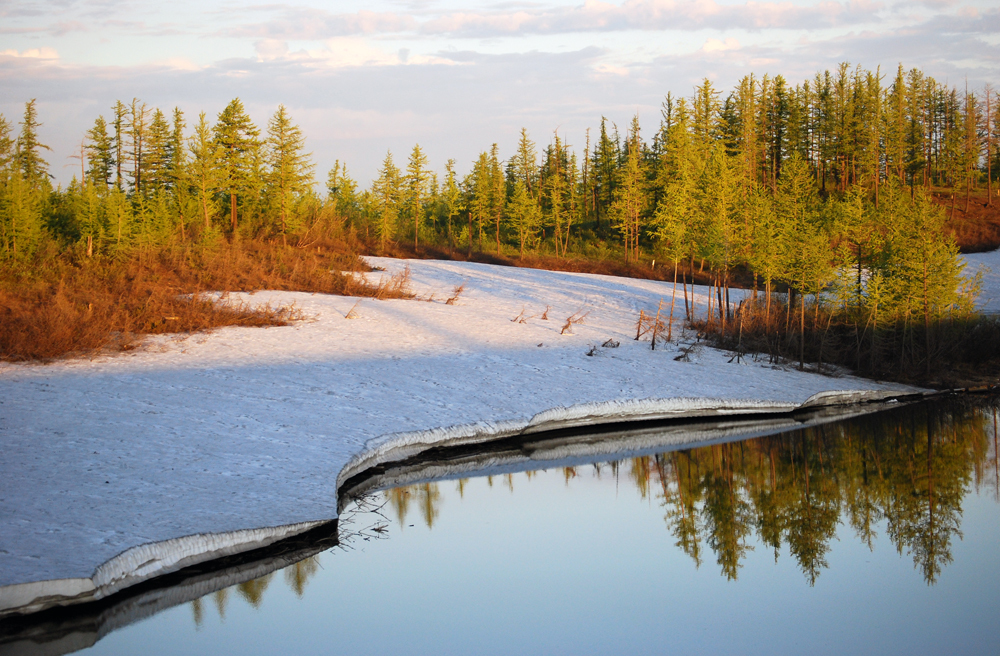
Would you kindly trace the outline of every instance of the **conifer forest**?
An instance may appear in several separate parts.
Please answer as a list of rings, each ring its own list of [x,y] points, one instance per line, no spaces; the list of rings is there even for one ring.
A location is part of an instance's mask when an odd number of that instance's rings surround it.
[[[114,102],[82,137],[77,172],[70,184],[53,188],[35,100],[27,101],[22,118],[0,117],[0,311],[22,327],[0,334],[0,359],[31,359],[109,345],[110,337],[40,349],[16,340],[43,305],[64,308],[35,329],[58,333],[56,323],[88,322],[97,310],[81,289],[105,285],[111,305],[136,292],[139,279],[153,281],[121,318],[109,304],[107,336],[198,328],[211,324],[168,323],[178,309],[143,314],[158,284],[176,293],[268,287],[344,293],[347,281],[331,272],[362,265],[355,256],[364,253],[467,258],[555,267],[568,261],[613,262],[628,272],[673,282],[671,302],[698,334],[745,357],[841,365],[865,374],[947,385],[951,378],[975,382],[979,364],[1000,359],[1000,332],[994,319],[976,314],[977,278],[963,276],[958,244],[948,223],[974,206],[996,206],[1000,127],[995,90],[946,86],[917,69],[872,70],[845,64],[798,83],[770,75],[747,75],[733,89],[717,89],[707,78],[688,95],[666,94],[657,125],[617,125],[601,117],[571,148],[565,134],[521,135],[514,152],[502,153],[486,134],[475,162],[448,162],[437,171],[418,144],[407,154],[386,153],[375,180],[363,189],[341,161],[322,177],[314,168],[303,133],[283,105],[262,126],[255,125],[237,98],[216,117],[151,108],[138,99]],[[708,311],[689,302],[691,283],[710,287]],[[735,301],[731,288],[752,290]]]

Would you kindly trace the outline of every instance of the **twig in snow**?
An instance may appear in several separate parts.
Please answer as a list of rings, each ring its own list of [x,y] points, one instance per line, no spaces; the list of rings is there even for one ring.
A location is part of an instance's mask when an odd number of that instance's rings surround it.
[[[351,308],[345,315],[345,319],[355,319],[360,317],[356,312],[356,308],[360,305],[361,299],[359,299]]]
[[[566,319],[566,321],[563,327],[560,334],[565,334],[568,330],[572,335],[572,325],[583,323],[585,318],[590,313],[588,311],[582,314],[578,311]]]
[[[448,298],[445,302],[448,305],[454,305],[464,291],[465,287],[465,282],[453,288],[452,296]]]
[[[548,320],[548,313],[552,306],[546,305],[546,309],[545,310],[541,316],[541,320]]]

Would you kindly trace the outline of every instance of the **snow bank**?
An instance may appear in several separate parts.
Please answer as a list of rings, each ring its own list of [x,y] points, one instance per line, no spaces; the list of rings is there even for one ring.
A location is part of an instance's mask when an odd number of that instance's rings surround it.
[[[675,343],[650,351],[649,342],[633,340],[639,310],[654,311],[661,299],[670,303],[670,283],[463,263],[375,259],[388,276],[410,265],[414,289],[424,300],[362,300],[347,319],[358,299],[287,292],[230,295],[250,303],[295,304],[306,319],[288,327],[220,329],[209,334],[152,337],[143,348],[126,354],[45,365],[0,365],[0,606],[12,608],[15,586],[43,581],[65,581],[38,595],[74,598],[120,587],[216,554],[279,538],[254,532],[260,527],[302,527],[337,517],[336,487],[346,473],[438,445],[492,440],[504,435],[642,418],[787,411],[818,393],[849,390],[900,393],[910,388],[845,377],[834,378],[761,363],[733,363],[729,354],[693,344],[675,317]],[[582,311],[590,314],[568,334],[560,334],[566,317]],[[705,312],[707,289],[694,289],[695,312]],[[442,301],[461,283],[466,289],[454,306]],[[683,345],[690,353],[685,361],[674,360]],[[610,339],[620,347],[601,348]]]
[[[983,276],[983,286],[977,305],[981,310],[991,313],[1000,313],[1000,249],[989,252],[962,255],[966,263],[965,275],[969,277],[981,272]]]

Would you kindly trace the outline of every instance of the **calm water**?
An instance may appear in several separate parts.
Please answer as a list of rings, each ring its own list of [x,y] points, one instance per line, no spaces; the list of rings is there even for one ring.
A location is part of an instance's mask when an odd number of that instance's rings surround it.
[[[112,632],[81,654],[379,654],[613,654],[651,650],[656,653],[998,653],[1000,644],[1000,510],[994,409],[931,406],[908,408],[818,428],[679,451],[633,455],[611,461],[423,483],[373,494],[344,513],[340,546],[254,580],[217,591]]]

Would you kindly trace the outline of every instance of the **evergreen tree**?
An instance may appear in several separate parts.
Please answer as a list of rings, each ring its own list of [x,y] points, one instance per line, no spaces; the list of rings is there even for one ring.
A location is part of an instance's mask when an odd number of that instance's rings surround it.
[[[21,131],[16,144],[16,159],[24,180],[31,190],[39,190],[43,184],[48,184],[48,164],[41,156],[40,150],[51,150],[48,146],[39,142],[37,131],[42,125],[37,118],[36,100],[33,99],[26,103],[23,119],[21,123]]]
[[[449,159],[446,165],[447,174],[444,187],[442,191],[443,195],[444,209],[447,221],[447,229],[446,233],[449,248],[453,247],[454,243],[452,229],[452,220],[461,212],[465,210],[465,206],[462,193],[457,181],[455,169],[455,160]]]
[[[420,228],[423,222],[425,200],[428,195],[430,174],[427,168],[428,161],[419,144],[415,144],[410,156],[406,172],[406,207],[411,217],[414,230],[414,249],[418,249]]]
[[[90,166],[87,173],[88,177],[105,188],[109,187],[111,183],[112,171],[115,163],[113,149],[113,142],[107,131],[107,123],[102,115],[95,120],[94,127],[87,132],[89,159]]]
[[[125,136],[127,129],[127,122],[128,108],[118,99],[112,108],[113,114],[112,126],[113,128],[113,146],[115,169],[115,185],[120,190],[124,190],[122,167],[124,162],[125,152]]]
[[[627,156],[624,168],[620,173],[618,186],[615,192],[615,199],[612,205],[610,215],[614,226],[622,236],[625,249],[625,262],[638,262],[639,252],[639,238],[642,227],[641,220],[647,206],[646,176],[642,159],[642,149],[638,133],[633,133],[629,139]]]
[[[132,164],[131,178],[133,195],[141,195],[145,194],[143,175],[144,171],[148,166],[144,160],[146,153],[146,141],[148,137],[148,127],[149,111],[145,103],[140,103],[137,98],[133,98],[128,113],[127,135],[129,139],[130,157]]]
[[[525,182],[519,179],[515,182],[514,191],[507,203],[506,210],[506,216],[508,223],[515,231],[518,236],[520,258],[523,258],[526,244],[531,243],[535,238],[541,223],[541,213],[537,203],[530,193]]]
[[[205,113],[201,112],[193,134],[188,143],[188,147],[192,157],[187,167],[188,177],[195,191],[204,223],[203,229],[207,233],[211,224],[211,217],[215,211],[215,195],[222,187],[224,181],[223,158],[223,147],[215,140],[212,129],[207,122]]]
[[[259,131],[248,116],[240,99],[235,97],[219,115],[217,122],[213,129],[214,141],[221,149],[220,160],[222,171],[221,189],[230,199],[230,226],[234,234],[237,228],[237,198],[246,195],[259,180],[256,175],[259,164]]]
[[[279,230],[285,243],[290,208],[296,196],[308,190],[313,182],[313,165],[310,160],[310,154],[304,153],[305,139],[299,127],[293,123],[284,105],[280,105],[268,124],[267,151],[270,168],[268,175],[270,186],[277,201],[280,221]]]
[[[386,241],[394,231],[399,217],[399,205],[402,194],[400,170],[394,165],[391,151],[386,154],[379,176],[372,184],[372,210],[375,216],[376,229],[380,242],[380,248],[384,251]]]
[[[337,160],[334,166],[329,172],[327,182],[328,200],[332,205],[333,212],[347,219],[355,219],[361,203],[357,193],[357,182],[349,175],[346,165]]]

